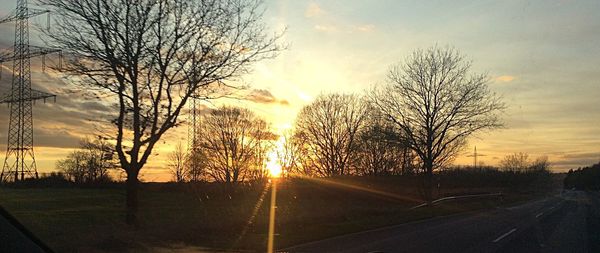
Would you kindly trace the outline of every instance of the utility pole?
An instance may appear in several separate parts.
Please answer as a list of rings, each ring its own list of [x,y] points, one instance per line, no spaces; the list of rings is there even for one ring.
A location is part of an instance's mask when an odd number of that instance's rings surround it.
[[[190,152],[197,148],[197,141],[198,113],[197,114],[198,106],[198,99],[195,97],[190,97],[189,108],[190,111],[188,117],[188,151]]]
[[[51,53],[60,52],[59,50],[32,46],[29,43],[29,18],[50,12],[46,10],[40,10],[29,8],[27,0],[17,0],[17,8],[6,17],[0,19],[0,24],[8,22],[15,22],[15,37],[13,50],[12,54],[4,55],[0,55],[0,63],[13,61],[12,78],[12,83],[10,93],[0,97],[0,103],[5,103],[9,105],[10,113],[7,150],[2,171],[0,174],[0,182],[18,181],[27,178],[37,178],[38,176],[33,147],[33,122],[32,109],[34,101],[52,98],[56,99],[56,95],[45,92],[31,89],[31,57],[44,56]],[[45,66],[45,58],[42,61]]]
[[[187,151],[188,157],[188,171],[190,181],[199,181],[200,163],[199,158],[198,127],[199,115],[198,110],[200,99],[197,93],[192,96],[188,102],[189,107],[188,122],[188,147]]]
[[[477,168],[478,164],[478,162],[477,158],[480,156],[488,156],[484,154],[479,154],[477,151],[476,145],[474,148],[474,152],[473,155],[469,155],[466,157],[472,157],[474,158],[473,167],[476,168]]]

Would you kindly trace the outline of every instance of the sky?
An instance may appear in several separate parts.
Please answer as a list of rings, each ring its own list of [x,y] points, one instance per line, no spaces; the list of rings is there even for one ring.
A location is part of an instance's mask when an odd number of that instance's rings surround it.
[[[517,152],[526,152],[533,158],[547,155],[554,171],[561,171],[593,164],[600,160],[600,1],[539,0],[527,1],[454,1],[344,0],[314,1],[292,0],[265,0],[264,21],[272,31],[287,30],[281,42],[289,46],[277,58],[256,63],[251,74],[244,76],[243,82],[250,86],[247,101],[220,100],[207,105],[234,104],[250,108],[269,121],[277,132],[292,127],[297,112],[320,94],[332,92],[361,94],[375,85],[385,84],[388,67],[404,60],[412,51],[437,45],[455,47],[471,60],[473,73],[487,73],[490,77],[490,89],[502,96],[508,107],[503,116],[505,128],[478,134],[470,139],[464,151],[454,162],[458,165],[472,164],[471,154],[475,145],[480,154],[479,161],[487,165],[495,165],[506,155]],[[78,146],[80,138],[94,135],[104,119],[109,118],[103,106],[61,79],[57,73],[41,72],[39,61],[32,61],[33,87],[58,94],[56,103],[36,103],[34,110],[36,157],[40,172],[54,171],[54,162]],[[157,148],[155,157],[141,174],[145,181],[169,180],[164,159],[178,142],[186,144],[187,128],[183,125],[169,133]],[[8,118],[8,106],[0,106],[0,150],[6,150]],[[0,24],[0,47],[7,48],[13,43],[14,24]],[[10,65],[5,64],[0,82],[0,92],[5,92],[10,84]],[[17,1],[0,0],[0,14],[7,14]],[[32,44],[41,43],[37,35],[32,33]],[[43,24],[46,17],[37,17],[33,22]]]

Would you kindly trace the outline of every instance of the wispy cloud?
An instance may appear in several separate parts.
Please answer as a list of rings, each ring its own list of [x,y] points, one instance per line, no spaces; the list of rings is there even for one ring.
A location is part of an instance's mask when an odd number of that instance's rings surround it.
[[[336,26],[330,25],[318,24],[314,26],[315,29],[319,31],[326,32],[334,32],[338,30]]]
[[[252,89],[245,97],[246,99],[256,103],[269,104],[275,104],[275,103],[283,105],[289,105],[289,103],[287,100],[281,99],[276,98],[270,91],[263,89]]]
[[[494,78],[496,82],[503,82],[505,83],[514,81],[516,78],[515,76],[507,75],[501,75],[503,76],[499,76],[495,78]]]
[[[597,163],[600,159],[600,152],[586,152],[582,153],[578,153],[566,154],[561,157],[559,157],[556,161],[552,161],[552,165],[556,167],[562,168],[563,170],[576,168],[585,166]]]
[[[370,32],[375,30],[375,25],[371,24],[365,24],[363,25],[359,25],[354,27],[356,31],[363,32]]]
[[[305,17],[309,18],[313,18],[325,14],[325,12],[317,3],[311,2],[308,6],[305,12]]]

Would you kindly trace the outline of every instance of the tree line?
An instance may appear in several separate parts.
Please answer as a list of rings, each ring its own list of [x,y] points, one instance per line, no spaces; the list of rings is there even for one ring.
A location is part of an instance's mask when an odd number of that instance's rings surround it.
[[[600,190],[600,162],[591,166],[580,168],[574,170],[572,169],[568,171],[567,175],[563,181],[565,189],[590,190]]]
[[[127,0],[84,0],[75,2],[64,0],[41,0],[39,4],[55,13],[55,25],[52,31],[43,31],[48,46],[64,50],[65,63],[60,70],[75,83],[99,97],[105,97],[115,107],[110,120],[114,129],[111,139],[118,164],[126,174],[126,216],[128,224],[135,224],[138,207],[138,188],[140,172],[151,157],[153,150],[166,133],[180,123],[179,116],[190,99],[209,99],[221,97],[225,89],[236,86],[231,83],[250,71],[253,63],[274,57],[286,47],[280,41],[282,33],[271,33],[262,20],[264,11],[260,0],[213,1],[167,0],[138,1],[134,4]],[[424,189],[431,189],[433,172],[451,162],[473,134],[501,127],[500,113],[505,108],[501,98],[489,90],[487,74],[471,73],[471,62],[452,47],[434,47],[414,51],[407,59],[391,67],[385,84],[362,96],[339,94],[324,94],[302,109],[297,118],[294,131],[286,137],[285,150],[279,152],[288,173],[322,176],[357,174],[386,174],[422,172]],[[261,162],[273,136],[264,120],[244,109],[223,107],[206,114],[199,130],[201,141],[192,147],[193,178],[208,177],[214,180],[232,183],[264,175]],[[426,199],[431,200],[431,191],[427,190]]]
[[[310,104],[304,107],[297,118],[295,127],[279,137],[266,121],[248,109],[237,107],[225,106],[213,109],[201,116],[196,144],[188,151],[179,144],[169,157],[171,174],[176,182],[203,180],[230,183],[235,183],[250,180],[261,180],[268,176],[266,161],[270,152],[274,152],[284,171],[284,176],[300,175],[305,176],[374,175],[402,175],[415,173],[417,169],[416,157],[406,144],[397,131],[387,124],[376,110],[369,110],[364,99],[356,95],[326,94],[318,97]]]
[[[448,165],[465,146],[467,138],[477,132],[502,127],[499,115],[504,106],[499,97],[488,90],[488,76],[469,73],[470,65],[458,51],[449,47],[433,47],[425,50],[417,50],[401,65],[394,66],[390,69],[386,84],[361,94],[322,94],[301,109],[295,121],[294,128],[283,134],[284,144],[277,151],[285,172],[289,175],[316,176],[367,175],[403,175],[420,173],[424,175],[424,183],[430,184],[433,171]],[[231,183],[239,182],[247,179],[260,179],[266,175],[264,164],[266,153],[272,149],[277,138],[263,119],[246,109],[225,106],[210,111],[201,117],[197,137],[199,141],[190,151],[193,157],[202,157],[201,172],[209,180]],[[518,167],[525,163],[526,157],[508,157],[505,166]],[[174,175],[176,179],[182,179],[180,171],[176,169]],[[179,153],[171,157],[182,157]]]

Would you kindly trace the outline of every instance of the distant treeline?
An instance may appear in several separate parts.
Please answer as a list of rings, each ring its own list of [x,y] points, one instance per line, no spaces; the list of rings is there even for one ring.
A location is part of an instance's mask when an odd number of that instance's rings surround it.
[[[476,188],[504,188],[517,191],[529,189],[544,190],[552,186],[552,173],[546,169],[533,170],[529,169],[515,170],[505,170],[501,168],[489,166],[473,168],[471,165],[467,167],[455,167],[451,169],[444,170],[437,173],[437,177],[440,178],[440,183],[442,187],[451,188],[461,187]]]
[[[537,170],[506,170],[500,167],[484,166],[475,168],[471,166],[456,166],[437,171],[434,176],[434,189],[464,189],[471,193],[476,189],[480,189],[481,193],[503,189],[502,191],[521,191],[530,189],[543,190],[550,186],[551,173],[547,169]],[[418,191],[422,183],[422,176],[418,174],[400,174],[394,175],[384,174],[382,175],[347,175],[330,177],[325,180],[338,180],[347,181],[354,185],[363,185],[370,187],[375,185],[394,192]],[[23,188],[37,187],[80,188],[119,188],[124,187],[124,182],[107,179],[98,181],[74,181],[72,176],[63,172],[53,172],[51,173],[42,173],[38,179],[31,178],[6,185],[10,187]],[[220,188],[229,195],[234,187],[235,192],[242,192],[256,188],[263,189],[262,185],[268,181],[262,180],[247,180],[233,185],[223,182],[216,181],[210,182],[204,181],[184,182],[147,183],[145,187],[159,187],[164,190],[199,190],[211,192],[210,196],[217,196]],[[291,177],[283,180],[288,182],[303,181],[303,177]],[[450,191],[460,195],[460,190],[456,191]]]
[[[580,168],[576,170],[569,170],[567,176],[564,180],[564,189],[570,189],[574,188],[578,190],[600,190],[600,163],[588,167]]]
[[[102,180],[92,181],[74,181],[71,175],[64,172],[60,172],[40,173],[38,178],[28,178],[14,182],[5,182],[4,184],[0,184],[11,188],[69,188],[73,187],[82,188],[110,188],[114,186],[122,187],[122,182],[115,180],[109,176],[103,177]]]

